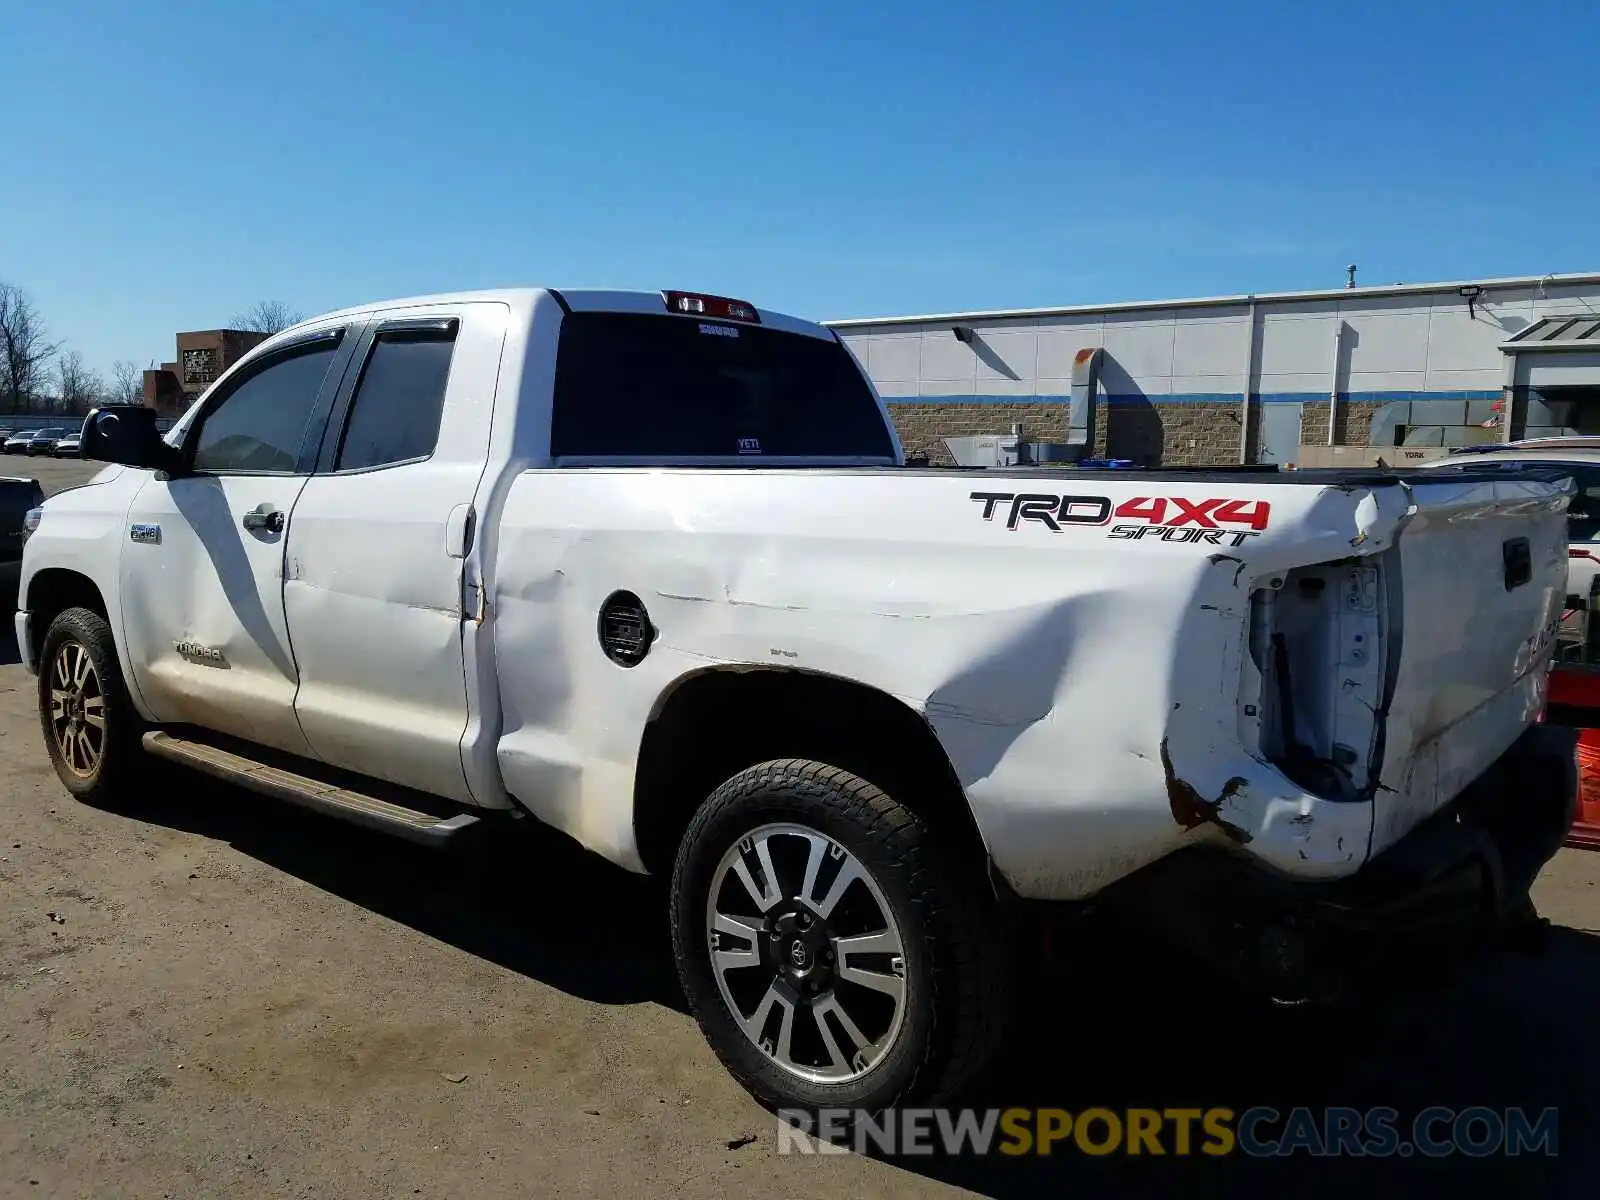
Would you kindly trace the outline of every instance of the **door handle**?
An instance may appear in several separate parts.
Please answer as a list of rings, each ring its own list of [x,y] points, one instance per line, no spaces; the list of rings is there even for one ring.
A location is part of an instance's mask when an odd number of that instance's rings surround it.
[[[283,511],[264,503],[243,515],[242,522],[244,529],[251,532],[262,532],[272,534],[281,533],[285,524]]]

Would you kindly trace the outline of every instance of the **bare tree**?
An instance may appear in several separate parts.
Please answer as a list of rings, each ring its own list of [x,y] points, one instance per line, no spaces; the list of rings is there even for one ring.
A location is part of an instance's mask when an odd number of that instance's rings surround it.
[[[229,328],[272,335],[299,322],[306,316],[280,301],[266,300],[257,303],[247,310],[234,316],[229,323]]]
[[[11,412],[27,411],[45,384],[50,362],[57,347],[47,340],[44,324],[27,293],[20,288],[0,282],[0,402]]]
[[[105,402],[109,404],[142,404],[144,400],[143,372],[134,361],[126,360],[118,360],[113,364],[111,372],[111,383],[104,396]]]
[[[86,366],[80,352],[74,349],[60,353],[57,358],[56,373],[58,388],[58,407],[62,412],[84,414],[99,401],[104,389],[103,380],[99,374]]]

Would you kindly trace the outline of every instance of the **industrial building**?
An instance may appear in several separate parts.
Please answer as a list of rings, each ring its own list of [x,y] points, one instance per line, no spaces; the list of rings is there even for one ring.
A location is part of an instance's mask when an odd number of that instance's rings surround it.
[[[829,322],[862,363],[889,406],[907,454],[949,463],[953,449],[971,461],[1006,461],[1011,431],[1020,428],[1020,457],[1046,461],[1125,457],[1144,465],[1212,465],[1262,461],[1305,466],[1417,460],[1471,443],[1600,431],[1600,274],[1567,274],[1285,293]]]

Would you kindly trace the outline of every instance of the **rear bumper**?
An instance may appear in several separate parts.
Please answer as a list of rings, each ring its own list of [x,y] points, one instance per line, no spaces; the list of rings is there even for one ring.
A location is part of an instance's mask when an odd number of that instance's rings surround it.
[[[1317,882],[1298,881],[1264,867],[1246,856],[1209,846],[1184,851],[1129,878],[1106,899],[1137,914],[1238,977],[1283,999],[1328,999],[1345,992],[1392,984],[1420,971],[1430,973],[1468,953],[1512,938],[1538,924],[1529,896],[1531,884],[1562,843],[1574,819],[1577,793],[1576,734],[1562,727],[1540,725],[1529,728],[1515,745],[1452,803],[1345,879]]]

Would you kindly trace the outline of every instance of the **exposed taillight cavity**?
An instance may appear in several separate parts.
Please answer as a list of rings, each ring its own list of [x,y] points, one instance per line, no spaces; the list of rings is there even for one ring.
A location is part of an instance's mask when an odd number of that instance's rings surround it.
[[[669,311],[680,315],[717,318],[753,324],[760,324],[760,314],[753,305],[741,300],[704,294],[665,290],[662,294]]]
[[[1242,698],[1246,744],[1308,792],[1330,799],[1355,799],[1372,787],[1374,764],[1379,755],[1388,648],[1387,603],[1382,555],[1302,567],[1264,581],[1252,594],[1249,651]]]

